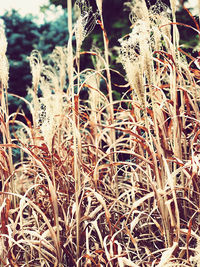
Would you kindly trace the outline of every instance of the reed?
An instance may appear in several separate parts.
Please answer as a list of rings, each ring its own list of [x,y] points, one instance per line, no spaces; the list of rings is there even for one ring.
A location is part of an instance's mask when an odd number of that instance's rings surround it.
[[[111,71],[121,74],[109,67],[109,38],[103,25],[102,0],[96,0],[98,12],[94,13],[86,1],[77,0],[79,15],[75,24],[72,24],[72,2],[68,0],[68,22],[69,40],[66,47],[56,47],[49,57],[48,64],[44,63],[39,51],[33,51],[30,56],[30,62],[33,80],[29,93],[33,99],[29,102],[23,98],[32,115],[32,122],[20,110],[13,114],[8,114],[8,71],[5,34],[1,30],[0,54],[2,58],[0,69],[1,92],[0,97],[0,174],[1,180],[0,203],[0,258],[1,266],[133,266],[198,266],[200,237],[199,226],[200,185],[199,181],[200,167],[199,148],[200,126],[199,69],[194,58],[179,48],[179,25],[176,21],[175,12],[175,1],[171,1],[171,11],[159,1],[148,9],[143,0],[129,2],[131,24],[130,34],[120,39],[119,57],[125,72],[124,78],[129,87],[120,100],[114,101],[112,88]],[[100,51],[97,47],[92,47],[91,51],[82,51],[82,43],[97,22],[101,29],[104,42],[104,51]],[[79,69],[82,56],[91,58],[94,66],[84,70]],[[17,162],[13,162],[12,155],[13,149],[20,150],[21,159]],[[87,99],[81,99],[81,90],[88,90]],[[107,93],[102,93],[102,83],[107,87]],[[20,116],[24,118],[23,122],[18,120]]]

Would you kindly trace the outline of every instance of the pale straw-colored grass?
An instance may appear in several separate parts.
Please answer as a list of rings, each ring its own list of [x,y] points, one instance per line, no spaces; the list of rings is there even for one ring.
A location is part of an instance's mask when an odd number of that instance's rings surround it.
[[[32,121],[28,120],[22,111],[9,115],[7,105],[7,78],[1,78],[0,136],[2,142],[0,146],[0,174],[1,178],[0,207],[1,228],[0,237],[0,254],[1,266],[119,266],[194,266],[199,264],[199,205],[200,201],[199,182],[200,167],[199,152],[200,121],[199,116],[199,84],[191,70],[192,63],[188,63],[178,46],[179,40],[173,5],[173,18],[171,22],[169,10],[159,2],[148,10],[143,0],[129,3],[132,24],[129,35],[120,40],[119,56],[125,71],[125,78],[129,87],[120,100],[113,101],[111,74],[112,70],[109,66],[109,43],[102,17],[102,1],[97,1],[98,13],[93,14],[87,2],[77,1],[79,8],[79,17],[73,27],[71,1],[68,0],[69,41],[66,48],[57,47],[49,57],[49,64],[44,63],[39,51],[33,51],[30,57],[33,85],[28,91],[32,98],[31,103],[24,99],[32,115]],[[98,20],[104,42],[104,53],[95,48],[91,51],[81,51],[82,43],[94,25],[94,18]],[[94,68],[81,70],[80,65],[83,55],[93,60]],[[20,151],[20,162],[12,163],[12,151],[15,147]],[[87,89],[87,99],[81,99],[81,93]],[[23,117],[25,122],[19,121],[18,116]],[[13,126],[18,126],[18,130],[13,132]],[[75,36],[75,48],[72,41]],[[107,93],[101,93],[106,87]],[[172,26],[174,37],[170,32]],[[6,57],[4,48],[2,56]],[[120,75],[116,70],[115,75]]]

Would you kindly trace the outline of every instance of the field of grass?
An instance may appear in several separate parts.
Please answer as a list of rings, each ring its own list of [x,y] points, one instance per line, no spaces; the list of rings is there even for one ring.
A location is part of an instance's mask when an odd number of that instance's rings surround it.
[[[71,1],[68,0],[69,41],[66,47],[56,47],[49,57],[49,63],[45,65],[39,52],[34,50],[30,56],[30,63],[32,74],[32,86],[29,90],[32,101],[24,100],[32,116],[32,120],[27,119],[22,109],[11,115],[8,110],[8,64],[6,56],[7,41],[2,28],[0,34],[0,177],[1,181],[0,202],[0,258],[1,266],[43,266],[85,266],[135,267],[156,266],[160,267],[181,266],[200,266],[200,93],[198,60],[185,53],[179,46],[179,26],[175,14],[176,8],[175,1],[171,1],[171,11],[159,2],[148,10],[144,0],[133,1],[127,5],[130,9],[131,26],[129,35],[119,39],[119,59],[125,70],[124,78],[128,88],[119,101],[113,100],[112,72],[122,75],[116,70],[110,69],[109,37],[104,29],[102,9],[102,0],[96,0],[99,12],[94,14],[85,1],[78,0],[79,16],[76,23],[72,27],[72,14]],[[81,51],[82,43],[93,27],[96,22],[102,30],[102,37],[104,41],[104,52],[95,47],[90,51]],[[81,70],[80,65],[83,55],[92,58],[95,67]],[[14,161],[12,153],[17,149],[20,153],[20,161]],[[85,89],[87,99],[81,99],[81,93]],[[196,29],[190,29],[200,35],[198,24]],[[107,94],[102,92],[102,86],[106,88]]]

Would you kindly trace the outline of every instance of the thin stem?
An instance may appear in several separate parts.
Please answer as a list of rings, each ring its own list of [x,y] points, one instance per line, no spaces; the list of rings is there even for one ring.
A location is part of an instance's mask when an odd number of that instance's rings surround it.
[[[81,188],[80,175],[79,155],[78,146],[79,143],[78,140],[79,133],[78,132],[76,114],[76,108],[74,88],[74,79],[73,75],[74,71],[73,62],[73,57],[72,38],[73,34],[72,27],[72,4],[71,0],[67,0],[68,16],[68,29],[69,33],[68,52],[68,65],[69,91],[71,88],[72,109],[72,122],[73,138],[74,154],[73,165],[75,184],[75,191],[76,213],[76,247],[77,245],[76,252],[76,258],[78,262],[78,260],[80,256],[80,214],[79,197]],[[80,265],[77,262],[78,266]]]
[[[109,106],[110,119],[112,126],[114,122],[114,108],[112,92],[111,75],[109,65],[109,42],[106,31],[105,31],[102,13],[100,13],[100,17],[101,21],[99,22],[103,32],[104,49],[105,53],[105,59],[106,67],[105,65],[106,70],[108,85],[108,93],[110,105]],[[115,129],[111,129],[111,136],[112,144],[114,144],[113,148],[113,152],[114,152],[111,160],[115,162],[117,161],[116,154],[116,142]],[[118,189],[118,179],[116,174],[115,183],[116,196],[118,199],[119,194]],[[111,170],[111,176],[114,177],[115,173],[115,168],[114,166]]]

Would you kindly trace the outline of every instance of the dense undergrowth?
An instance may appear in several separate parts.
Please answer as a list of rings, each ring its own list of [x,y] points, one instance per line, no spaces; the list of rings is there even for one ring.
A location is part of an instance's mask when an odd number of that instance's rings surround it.
[[[0,175],[1,179],[0,208],[1,223],[0,234],[0,256],[1,266],[174,266],[198,266],[200,262],[199,208],[200,204],[200,160],[199,155],[200,141],[199,78],[198,59],[192,58],[179,48],[179,33],[175,15],[175,3],[171,0],[171,11],[158,2],[148,10],[143,0],[129,2],[131,24],[130,34],[120,39],[119,60],[123,65],[126,74],[124,78],[128,84],[128,89],[119,101],[113,101],[111,74],[115,70],[109,69],[109,58],[108,37],[104,28],[102,12],[102,0],[96,0],[99,12],[94,14],[88,5],[80,0],[76,2],[80,13],[76,23],[72,29],[70,1],[68,1],[68,9],[69,41],[66,47],[57,47],[49,57],[49,65],[45,65],[39,52],[34,50],[29,58],[33,79],[33,85],[29,92],[33,101],[26,103],[32,115],[32,121],[28,120],[20,109],[16,114],[8,114],[7,90],[8,86],[8,63],[5,55],[7,44],[3,29],[1,29],[0,56],[1,103],[0,110]],[[96,22],[101,26],[105,50],[100,52],[97,47],[90,51],[81,52],[82,43]],[[91,57],[94,63],[94,69],[80,70],[80,62],[83,54]],[[14,163],[12,155],[14,149],[20,150],[20,161]],[[86,101],[80,97],[83,90],[88,92]],[[106,87],[107,93],[102,93],[102,83]],[[76,40],[76,47],[72,46],[74,36]],[[195,29],[199,35],[198,25]]]

